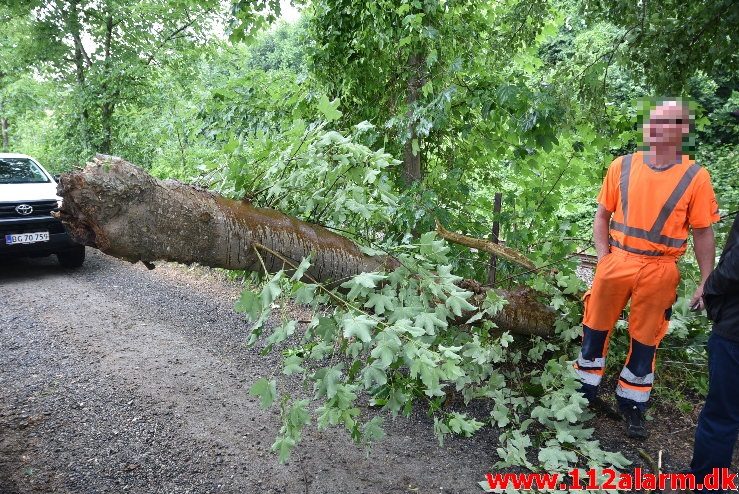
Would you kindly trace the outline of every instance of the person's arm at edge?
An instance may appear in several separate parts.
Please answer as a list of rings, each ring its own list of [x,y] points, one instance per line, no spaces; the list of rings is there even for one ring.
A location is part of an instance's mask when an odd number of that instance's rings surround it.
[[[609,225],[611,216],[613,212],[608,210],[601,204],[599,204],[595,216],[593,230],[593,237],[598,260],[610,252],[609,239]]]
[[[701,280],[690,300],[690,308],[694,307],[698,310],[702,310],[704,306],[702,298],[705,282],[713,270],[714,266],[716,252],[715,249],[715,239],[712,225],[704,228],[693,228],[694,249],[697,262],[700,270]]]
[[[710,276],[708,282],[710,285],[710,293],[723,294],[739,293],[739,244],[735,244],[723,255],[721,263]]]

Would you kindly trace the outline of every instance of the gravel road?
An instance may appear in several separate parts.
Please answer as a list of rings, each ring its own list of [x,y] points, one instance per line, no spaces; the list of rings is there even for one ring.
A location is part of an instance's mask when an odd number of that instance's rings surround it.
[[[88,259],[81,269],[73,271],[58,267],[54,258],[0,262],[0,494],[51,493],[415,493],[478,493],[477,483],[491,467],[496,434],[493,430],[470,439],[453,438],[440,448],[424,415],[386,422],[387,438],[368,453],[356,447],[342,430],[319,431],[311,427],[296,455],[283,466],[269,450],[280,424],[274,411],[263,411],[247,391],[253,381],[274,371],[278,361],[245,347],[247,324],[232,308],[240,289],[211,271],[164,264],[149,272],[142,264],[132,265],[88,249]]]

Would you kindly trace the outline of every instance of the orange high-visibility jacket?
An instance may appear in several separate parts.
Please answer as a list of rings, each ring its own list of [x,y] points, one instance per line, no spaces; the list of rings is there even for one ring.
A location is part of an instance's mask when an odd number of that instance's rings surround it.
[[[708,171],[698,165],[686,155],[682,155],[682,161],[664,169],[655,169],[645,163],[643,151],[614,159],[610,166],[598,197],[598,202],[607,210],[613,212],[610,227],[610,245],[626,251],[643,255],[680,257],[686,250],[689,227],[704,228],[719,220],[718,207]]]

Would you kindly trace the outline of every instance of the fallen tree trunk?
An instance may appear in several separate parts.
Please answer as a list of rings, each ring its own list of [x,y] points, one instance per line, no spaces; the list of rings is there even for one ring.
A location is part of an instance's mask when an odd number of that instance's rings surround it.
[[[311,266],[306,274],[317,281],[328,284],[366,272],[392,270],[400,264],[391,256],[369,256],[361,252],[357,244],[320,226],[304,222],[275,210],[255,207],[246,202],[227,199],[207,191],[169,180],[160,182],[141,169],[119,158],[98,155],[83,171],[63,174],[57,191],[64,201],[59,216],[75,240],[110,255],[133,262],[142,261],[146,263],[162,260],[224,268],[274,272],[285,267],[285,258],[297,263],[304,257],[311,255]],[[501,293],[510,302],[493,320],[502,329],[524,334],[548,335],[553,332],[554,312],[531,296],[519,291]],[[479,300],[485,289],[474,282],[469,282],[475,289]]]

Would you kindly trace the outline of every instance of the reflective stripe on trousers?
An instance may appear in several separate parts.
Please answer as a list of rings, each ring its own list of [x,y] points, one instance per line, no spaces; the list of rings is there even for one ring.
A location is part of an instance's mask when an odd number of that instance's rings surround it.
[[[626,304],[631,300],[631,311],[629,317],[630,350],[619,377],[616,394],[619,401],[644,405],[648,400],[654,380],[654,368],[656,349],[667,330],[671,307],[675,300],[679,276],[674,258],[642,256],[615,250],[598,262],[592,288],[584,295],[583,342],[581,351],[574,365],[576,373],[585,387],[597,387],[601,381],[607,355],[610,335]],[[594,395],[597,389],[586,389],[586,394]]]

